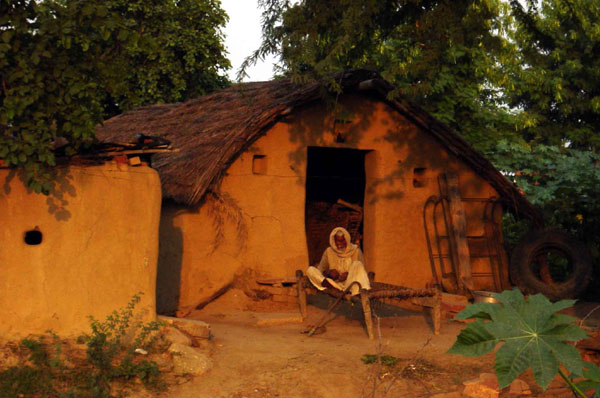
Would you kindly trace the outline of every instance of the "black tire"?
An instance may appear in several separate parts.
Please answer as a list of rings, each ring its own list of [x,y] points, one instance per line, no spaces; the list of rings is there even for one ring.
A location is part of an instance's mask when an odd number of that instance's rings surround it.
[[[509,268],[512,281],[522,292],[527,294],[542,293],[551,300],[556,300],[579,297],[586,289],[591,281],[593,270],[591,256],[586,246],[565,232],[555,229],[546,229],[533,232],[521,240],[513,251]],[[558,252],[568,259],[570,267],[569,273],[564,280],[550,284],[543,281],[536,269],[536,259],[542,254],[550,251]]]

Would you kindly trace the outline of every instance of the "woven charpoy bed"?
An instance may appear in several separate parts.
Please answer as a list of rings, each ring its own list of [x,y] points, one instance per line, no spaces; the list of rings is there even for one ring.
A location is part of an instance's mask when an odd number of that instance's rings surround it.
[[[375,337],[373,328],[374,304],[378,302],[388,302],[393,304],[394,301],[410,300],[412,304],[431,309],[431,316],[433,325],[434,333],[439,334],[441,323],[441,294],[439,288],[411,288],[379,282],[374,282],[374,273],[369,273],[369,277],[371,281],[371,290],[360,289],[360,294],[349,298],[353,301],[361,303],[368,335],[371,340]],[[306,320],[307,314],[307,300],[306,295],[308,291],[314,294],[322,293],[334,297],[339,298],[345,294],[341,291],[336,289],[330,288],[320,291],[313,286],[303,272],[299,270],[296,273],[299,305],[302,318]]]

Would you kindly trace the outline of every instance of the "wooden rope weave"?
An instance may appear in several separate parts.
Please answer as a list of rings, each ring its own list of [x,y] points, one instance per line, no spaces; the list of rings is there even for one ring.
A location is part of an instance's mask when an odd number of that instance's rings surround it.
[[[367,291],[368,297],[377,299],[384,298],[389,298],[406,299],[416,297],[432,297],[436,295],[437,291],[435,288],[412,288],[401,286],[378,282],[371,282],[371,289]],[[322,292],[336,298],[343,294],[343,292],[334,288],[325,288]],[[317,290],[305,276],[304,286]]]

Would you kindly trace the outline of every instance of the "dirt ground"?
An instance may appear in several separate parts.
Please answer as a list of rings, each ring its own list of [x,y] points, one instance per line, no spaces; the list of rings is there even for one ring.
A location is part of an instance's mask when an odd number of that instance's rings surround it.
[[[428,397],[442,398],[437,394],[449,394],[443,398],[458,398],[463,388],[463,382],[477,378],[483,373],[493,373],[494,354],[478,358],[467,358],[446,353],[466,324],[448,319],[442,321],[441,335],[434,335],[430,316],[426,313],[388,305],[376,305],[372,308],[377,315],[374,322],[381,338],[369,340],[365,329],[361,306],[345,302],[329,316],[325,332],[311,337],[302,332],[322,318],[333,301],[325,296],[309,296],[308,319],[302,323],[295,300],[278,304],[269,299],[258,300],[250,298],[240,289],[233,289],[201,310],[193,312],[188,318],[205,321],[211,325],[213,338],[199,342],[197,349],[210,357],[214,366],[201,376],[179,376],[173,372],[173,356],[160,350],[151,360],[160,359],[166,369],[163,375],[166,391],[159,392],[133,387],[131,398],[243,398],[308,397],[313,398],[346,397],[361,398]],[[567,312],[585,320],[585,325],[595,338],[600,338],[600,307],[599,303],[581,302]],[[531,386],[533,398],[569,398],[573,396],[558,376],[544,393],[535,385],[530,370],[519,377]],[[29,351],[15,342],[0,344],[0,369],[18,365],[29,356]],[[85,358],[85,346],[74,342],[65,343],[63,353],[71,352],[68,367]],[[585,360],[600,363],[599,351],[584,351]],[[365,363],[362,358],[380,355],[384,363]],[[505,389],[498,398],[516,398]],[[388,365],[390,359],[398,362]]]
[[[234,289],[202,310],[192,313],[189,318],[202,320],[211,324],[214,337],[209,348],[215,365],[209,372],[184,384],[173,386],[163,396],[171,398],[210,398],[340,397],[427,397],[440,393],[458,390],[462,382],[492,370],[493,356],[471,359],[445,353],[453,343],[464,324],[452,321],[443,321],[441,335],[434,336],[430,317],[423,313],[385,306],[374,310],[385,315],[379,319],[381,339],[368,340],[360,306],[353,306],[347,302],[332,316],[333,320],[327,324],[325,333],[310,337],[300,332],[316,322],[325,314],[329,300],[309,296],[308,319],[305,323],[291,322],[268,326],[256,326],[258,321],[278,313],[283,317],[293,317],[299,313],[295,304],[277,304],[269,301],[253,302],[244,299],[242,291]],[[361,360],[364,354],[378,354],[395,356],[401,360],[393,367],[375,364],[365,364]]]

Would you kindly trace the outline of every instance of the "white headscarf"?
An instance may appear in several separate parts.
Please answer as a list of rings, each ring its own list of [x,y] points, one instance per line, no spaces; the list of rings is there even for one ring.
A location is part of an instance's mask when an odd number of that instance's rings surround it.
[[[351,242],[351,237],[349,233],[345,228],[341,227],[336,227],[331,231],[329,241],[330,247],[335,253],[339,257],[348,257],[353,256],[358,248],[359,247]],[[346,247],[342,250],[338,249],[335,243],[335,236],[338,232],[342,233],[346,242]]]

